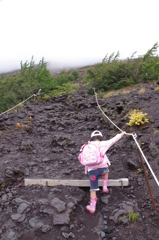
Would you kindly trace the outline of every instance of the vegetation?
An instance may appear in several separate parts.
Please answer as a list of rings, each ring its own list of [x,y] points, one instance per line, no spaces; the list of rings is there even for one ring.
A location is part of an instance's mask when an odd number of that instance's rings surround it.
[[[114,89],[118,89],[136,84],[140,82],[144,82],[152,80],[159,80],[159,57],[157,54],[157,50],[159,46],[156,42],[153,47],[149,50],[144,55],[137,58],[134,57],[137,52],[133,53],[131,57],[124,60],[119,60],[120,55],[118,51],[117,54],[113,53],[108,57],[108,53],[105,57],[102,62],[103,63],[96,64],[94,68],[88,69],[85,77],[85,81],[88,85],[87,90],[88,93],[93,94],[92,88],[96,88],[97,91],[106,91]]]
[[[128,210],[128,215],[129,221],[131,221],[133,223],[137,221],[139,217],[139,214],[129,211]]]
[[[5,182],[4,182],[0,185],[0,189],[3,190],[5,186]]]
[[[66,72],[68,73],[63,72],[58,76],[53,77],[50,73],[51,72],[47,69],[47,65],[43,57],[40,61],[38,65],[36,65],[32,56],[30,63],[27,61],[23,64],[21,61],[21,67],[20,71],[10,76],[1,76],[0,79],[0,113],[14,106],[18,103],[29,97],[33,94],[38,92],[39,88],[46,99],[46,96],[52,97],[50,96],[57,96],[61,94],[71,93],[78,89],[77,83],[74,87],[74,81],[78,79],[78,72],[74,71],[75,72]]]
[[[135,125],[140,126],[138,125],[143,125],[144,123],[148,123],[149,121],[147,117],[146,119],[147,113],[144,113],[139,111],[135,109],[131,112],[130,111],[129,117],[130,121],[126,124],[131,127],[131,126]]]
[[[140,174],[144,171],[143,170],[142,168],[138,168],[137,171],[138,174]]]
[[[33,94],[37,93],[40,88],[41,90],[41,95],[43,100],[47,101],[50,97],[54,96],[58,96],[62,94],[71,94],[77,91],[79,84],[75,82],[78,79],[79,75],[77,71],[72,72],[70,71],[66,72],[62,72],[59,76],[52,76],[50,72],[47,68],[47,65],[43,57],[40,61],[38,65],[35,65],[34,59],[32,57],[30,62],[26,61],[25,63],[21,62],[20,65],[21,66],[20,71],[12,75],[4,76],[2,75],[0,78],[0,112],[3,112],[12,107],[23,101],[29,97]],[[120,53],[118,51],[117,54],[113,53],[110,56],[106,55],[102,61],[102,63],[97,64],[93,67],[87,69],[85,77],[83,83],[87,85],[87,92],[90,94],[94,94],[94,88],[98,91],[98,95],[101,99],[105,95],[105,91],[116,90],[127,86],[131,86],[140,82],[144,82],[154,80],[159,80],[159,56],[157,55],[158,43],[155,43],[154,46],[143,55],[136,58],[134,57],[137,52],[133,53],[131,57],[124,60],[119,60]],[[144,93],[145,89],[143,89],[138,93],[140,94]],[[155,91],[159,90],[157,86]]]

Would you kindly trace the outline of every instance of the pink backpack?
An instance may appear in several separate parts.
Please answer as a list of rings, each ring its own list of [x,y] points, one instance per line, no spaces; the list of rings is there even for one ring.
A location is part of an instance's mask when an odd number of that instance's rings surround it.
[[[91,143],[93,142],[88,142],[88,144],[83,145],[81,151],[82,149],[82,151],[79,156],[79,160],[82,165],[88,167],[94,166],[98,165],[102,163],[104,159],[104,156],[100,151],[99,147],[95,144]]]

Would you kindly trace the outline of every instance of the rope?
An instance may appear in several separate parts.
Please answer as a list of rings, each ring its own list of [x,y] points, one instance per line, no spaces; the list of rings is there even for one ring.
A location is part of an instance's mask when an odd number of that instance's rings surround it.
[[[96,100],[98,107],[102,113],[115,127],[121,132],[123,132],[127,135],[136,136],[136,134],[134,133],[127,133],[125,132],[116,125],[103,111],[100,106],[98,101],[97,94],[95,91],[95,88],[93,88],[94,90]]]
[[[99,108],[102,113],[115,127],[121,132],[123,132],[127,135],[131,135],[133,138],[136,144],[144,159],[146,163],[154,178],[158,186],[159,186],[159,182],[156,177],[146,158],[138,143],[136,139],[137,137],[138,136],[134,133],[127,133],[125,132],[116,125],[103,111],[100,106],[98,101],[97,94],[95,91],[95,88],[93,88],[94,90],[96,101]]]
[[[136,144],[144,159],[146,163],[154,178],[158,186],[159,186],[159,182],[154,173],[147,160],[145,156],[138,143],[135,137],[133,135],[134,140]]]
[[[0,116],[12,110],[25,102],[34,96],[35,97],[39,95],[40,95],[41,90],[40,88],[37,94],[34,94],[29,97],[25,100],[15,106],[8,110],[0,114]]]

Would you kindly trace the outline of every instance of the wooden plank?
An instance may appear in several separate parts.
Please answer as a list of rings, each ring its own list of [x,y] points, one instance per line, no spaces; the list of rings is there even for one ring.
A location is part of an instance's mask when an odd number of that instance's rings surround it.
[[[89,178],[88,180],[66,179],[61,180],[55,179],[29,179],[27,178],[23,181],[25,182],[25,186],[28,186],[36,184],[44,186],[55,186],[59,185],[68,186],[87,187],[91,186],[90,185]],[[127,178],[122,178],[114,180],[110,179],[108,181],[108,187],[111,186],[128,186],[129,184],[129,182]],[[102,186],[102,179],[99,179],[99,186]]]

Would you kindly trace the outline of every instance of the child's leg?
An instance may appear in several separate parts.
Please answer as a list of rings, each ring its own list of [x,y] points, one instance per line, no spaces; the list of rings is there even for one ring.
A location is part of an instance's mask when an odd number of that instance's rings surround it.
[[[102,175],[103,189],[104,194],[105,193],[109,192],[108,187],[107,189],[108,177],[108,169],[106,170],[104,170]]]
[[[92,199],[96,199],[97,198],[96,193],[96,191],[91,191],[90,194],[90,198]]]
[[[93,170],[89,172],[90,186],[90,205],[87,205],[86,208],[92,215],[95,212],[96,208],[96,204],[97,200],[96,191],[100,190],[99,189],[98,184],[98,176],[99,178],[98,174],[99,176],[98,170]]]
[[[86,208],[91,214],[94,214],[96,209],[96,201],[97,203],[96,191],[91,191],[90,194],[90,205],[87,205]]]

